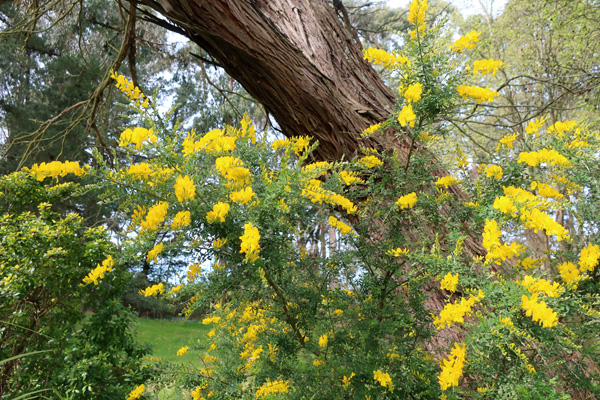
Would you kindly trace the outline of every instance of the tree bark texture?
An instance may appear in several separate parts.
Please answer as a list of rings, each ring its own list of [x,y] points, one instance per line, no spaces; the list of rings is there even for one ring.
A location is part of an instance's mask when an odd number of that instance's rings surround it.
[[[347,133],[360,133],[368,126],[387,118],[394,103],[394,95],[370,65],[363,58],[362,49],[355,36],[341,22],[329,3],[321,0],[161,0],[157,2],[147,0],[143,1],[157,10],[186,31],[189,37],[219,62],[230,76],[234,78],[273,115],[286,137],[309,135],[320,141],[315,156],[319,159],[328,161],[354,158],[358,153],[359,144],[356,136]]]

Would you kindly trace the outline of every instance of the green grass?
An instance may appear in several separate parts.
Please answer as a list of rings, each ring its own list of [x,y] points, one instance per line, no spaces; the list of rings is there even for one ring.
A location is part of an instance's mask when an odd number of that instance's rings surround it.
[[[167,362],[174,362],[178,363],[187,362],[197,362],[198,358],[202,354],[207,342],[207,334],[211,327],[208,325],[202,325],[201,321],[173,321],[137,318],[137,335],[139,340],[143,343],[149,343],[152,347],[152,356]],[[177,351],[183,346],[190,346],[190,351],[182,356],[177,356]],[[198,351],[193,349],[198,347]]]

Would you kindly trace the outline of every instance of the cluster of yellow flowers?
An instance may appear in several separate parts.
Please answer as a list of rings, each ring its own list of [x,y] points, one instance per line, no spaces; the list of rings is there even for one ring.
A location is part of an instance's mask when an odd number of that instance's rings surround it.
[[[448,358],[449,359],[442,359],[440,363],[441,369],[440,375],[438,377],[441,390],[445,391],[452,386],[458,386],[459,379],[463,371],[465,360],[466,347],[464,343],[459,344],[455,343]]]
[[[454,52],[461,53],[465,50],[474,48],[479,40],[479,32],[472,30],[472,31],[458,39],[449,49]]]
[[[373,155],[368,155],[358,160],[358,163],[363,165],[368,168],[375,168],[380,166],[384,164],[383,163],[380,159]]]
[[[276,393],[289,393],[289,380],[283,381],[285,380],[281,380],[271,381],[267,380],[267,382],[258,388],[256,394],[256,399],[264,398],[271,394]]]
[[[189,350],[189,346],[183,346],[185,347],[181,347],[177,352],[177,356],[182,356],[186,354]]]
[[[146,140],[152,143],[156,143],[157,137],[154,133],[152,129],[148,129],[140,127],[135,127],[133,130],[129,128],[125,129],[120,135],[119,146],[121,147],[125,147],[130,144],[135,144],[136,149],[142,149]]]
[[[478,104],[482,103],[485,101],[493,102],[495,97],[499,96],[498,92],[490,89],[474,86],[461,85],[456,88],[458,92],[464,100],[470,98],[476,99]]]
[[[416,203],[417,201],[417,196],[415,192],[413,192],[406,195],[400,197],[394,204],[400,207],[400,209],[412,208]]]
[[[139,399],[145,390],[145,385],[142,384],[137,387],[132,391],[130,393],[127,399],[128,400],[132,400]]]
[[[167,214],[168,204],[167,202],[160,202],[152,206],[149,210],[144,221],[141,224],[141,229],[149,231],[157,230],[159,225],[164,221]]]
[[[552,283],[545,279],[537,278],[533,277],[529,275],[525,275],[519,283],[523,286],[530,292],[534,294],[540,293],[544,294],[549,297],[559,297],[564,290],[559,283],[555,282]]]
[[[27,171],[39,181],[43,181],[47,177],[57,178],[58,176],[63,177],[71,173],[77,176],[84,176],[87,172],[87,165],[82,168],[80,167],[78,162],[65,161],[64,163],[59,161],[53,161],[49,163],[43,162],[39,164],[35,164],[30,168],[23,168],[23,170]]]
[[[117,81],[115,86],[120,90],[130,99],[136,101],[137,104],[144,108],[148,107],[149,100],[141,91],[141,90],[125,77],[122,75],[118,74],[111,70],[111,77]]]
[[[499,61],[491,59],[484,59],[482,60],[478,60],[474,61],[473,74],[479,73],[482,77],[489,72],[492,76],[496,76],[498,69],[504,65],[503,61]]]
[[[487,178],[488,177],[492,177],[495,179],[501,179],[503,176],[503,171],[502,167],[495,165],[487,165],[483,164],[478,167],[480,168],[479,169],[480,173],[485,174]]]
[[[405,248],[395,248],[397,249],[392,249],[387,251],[386,254],[396,257],[401,257],[399,256],[407,255],[410,251],[409,249]]]
[[[410,127],[414,127],[415,125],[416,115],[412,109],[412,105],[409,104],[404,106],[398,116],[398,121],[400,125],[404,127],[404,126],[409,125]]]
[[[436,186],[441,186],[447,189],[450,186],[459,183],[459,181],[453,177],[451,176],[445,176],[437,179],[435,183]]]
[[[499,265],[504,261],[520,254],[524,250],[524,246],[517,243],[512,243],[509,245],[500,243],[501,232],[499,228],[496,220],[486,220],[483,236],[483,246],[487,249],[486,262],[493,262]]]
[[[103,279],[106,272],[111,272],[114,265],[113,257],[109,255],[102,263],[97,265],[97,267],[92,270],[82,281],[87,284],[93,282],[95,286],[99,284],[99,279]]]
[[[193,200],[196,192],[196,188],[192,179],[188,176],[183,177],[180,175],[177,179],[174,188],[176,196],[179,202],[183,202],[187,200]]]
[[[253,191],[251,186],[248,186],[238,191],[235,191],[231,192],[229,196],[232,201],[242,205],[246,204],[252,199],[255,194]]]
[[[260,248],[259,242],[260,238],[259,230],[251,222],[244,224],[244,234],[240,237],[241,241],[241,246],[240,253],[245,253],[245,260],[251,262],[255,261],[258,257],[259,252]]]
[[[393,54],[381,49],[369,48],[369,49],[363,49],[364,59],[376,65],[379,65],[389,69],[392,69],[400,65],[410,65],[408,58],[399,54]]]
[[[187,155],[192,154],[198,151],[203,150],[209,153],[231,151],[235,150],[237,137],[227,136],[224,130],[220,129],[215,129],[210,131],[197,141],[195,139],[195,131],[189,132],[182,144],[183,146],[182,154]]]
[[[206,218],[208,223],[211,224],[215,222],[225,222],[225,216],[229,213],[230,207],[229,203],[219,202],[213,205],[213,209],[207,213]]]
[[[171,224],[171,229],[176,230],[180,229],[185,226],[189,225],[191,222],[191,215],[190,211],[179,211],[173,219],[172,223]]]
[[[391,391],[393,391],[394,387],[392,380],[389,374],[384,372],[380,370],[376,370],[378,371],[373,371],[374,376],[374,380],[378,381],[379,383],[382,387],[386,387]]]
[[[147,297],[160,294],[164,294],[164,287],[163,283],[159,283],[151,286],[139,291],[139,294],[143,294],[146,298]]]
[[[409,7],[408,21],[412,24],[417,26],[417,28],[408,32],[412,39],[417,39],[417,32],[421,34],[425,34],[426,27],[425,22],[425,14],[428,7],[427,0],[413,0]]]
[[[449,272],[444,277],[440,283],[440,285],[441,289],[446,290],[452,292],[456,291],[456,286],[457,288],[459,278],[459,274],[453,275],[453,274]]]
[[[454,323],[464,323],[464,318],[471,315],[471,309],[475,303],[481,301],[484,297],[484,293],[480,290],[477,296],[470,295],[469,298],[461,298],[461,302],[450,303],[446,304],[443,310],[441,311],[439,316],[435,318],[433,322],[435,327],[439,330],[447,327],[451,327]]]
[[[538,297],[538,293],[533,293],[530,298],[524,294],[522,297],[522,306],[525,311],[526,309],[526,315],[531,316],[534,322],[539,322],[539,324],[546,328],[552,327],[558,325],[558,318],[557,313],[547,306],[544,301],[537,303]]]
[[[564,156],[554,149],[541,149],[543,150],[528,152],[521,152],[519,155],[518,163],[525,163],[530,166],[534,167],[539,165],[545,163],[552,166],[557,165],[567,167],[571,165],[571,162]]]
[[[302,195],[311,199],[311,202],[322,204],[323,202],[334,205],[338,205],[345,209],[347,213],[352,214],[358,211],[356,207],[350,200],[339,194],[321,188],[322,182],[313,178],[306,187],[302,189]]]
[[[227,180],[230,187],[234,188],[246,186],[250,183],[251,173],[244,165],[243,161],[238,158],[227,156],[223,156],[215,159],[215,166],[222,176]]]
[[[361,135],[361,138],[365,138],[369,137],[374,133],[383,127],[383,123],[379,123],[370,126],[363,131]]]
[[[338,230],[343,236],[350,235],[356,235],[356,234],[353,228],[343,222],[332,216],[331,215],[328,219],[329,226],[330,225]]]
[[[500,139],[499,143],[495,150],[497,151],[504,146],[505,147],[511,149],[513,149],[513,143],[516,139],[518,137],[518,133],[516,133],[511,135],[507,135]]]
[[[546,120],[546,119],[547,118],[543,117],[542,118],[531,121],[525,128],[526,133],[530,135],[539,136],[539,130],[542,126]]]
[[[154,246],[152,250],[148,252],[147,257],[147,261],[150,262],[152,261],[157,262],[158,255],[161,253],[164,247],[164,245],[162,242]]]
[[[340,171],[339,175],[338,175],[340,180],[346,185],[350,185],[356,183],[363,183],[365,182],[356,175],[359,174],[355,171],[350,172],[346,171]]]

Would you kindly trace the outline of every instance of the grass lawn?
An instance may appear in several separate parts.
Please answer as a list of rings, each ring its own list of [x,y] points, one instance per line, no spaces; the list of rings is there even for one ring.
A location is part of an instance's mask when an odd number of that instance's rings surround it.
[[[211,326],[207,325],[202,325],[201,321],[175,321],[137,318],[137,335],[139,340],[144,343],[148,343],[152,346],[153,350],[152,356],[168,362],[175,362],[179,363],[189,361],[194,362],[198,360],[199,352],[192,349],[200,347],[200,354],[206,346],[207,340],[206,334],[210,331]],[[177,356],[177,351],[183,346],[190,346],[190,351],[182,356]]]

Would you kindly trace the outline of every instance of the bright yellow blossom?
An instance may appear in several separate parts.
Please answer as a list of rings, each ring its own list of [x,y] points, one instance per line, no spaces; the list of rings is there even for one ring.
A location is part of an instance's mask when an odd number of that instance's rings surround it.
[[[183,177],[180,175],[177,179],[174,187],[176,196],[179,202],[182,202],[188,200],[193,200],[196,192],[196,188],[192,179],[188,176]]]
[[[176,214],[171,224],[171,229],[176,230],[188,225],[191,223],[191,215],[190,211],[181,211]]]
[[[538,300],[537,293],[533,293],[530,298],[524,294],[522,297],[522,308],[526,311],[526,315],[532,317],[534,322],[539,322],[539,324],[545,328],[549,328],[558,325],[558,318],[557,313],[547,306],[544,300],[538,303],[537,300]]]
[[[415,192],[413,192],[406,195],[402,196],[396,201],[395,205],[399,206],[401,208],[399,209],[411,208],[416,204],[417,200],[417,196]]]
[[[410,127],[414,127],[415,125],[416,114],[413,112],[412,105],[409,104],[404,106],[398,116],[398,121],[400,125],[404,127],[408,124]]]
[[[489,72],[492,76],[496,76],[498,69],[504,65],[503,61],[498,61],[491,59],[484,59],[482,60],[478,60],[474,61],[473,74],[479,73],[482,77]]]
[[[463,371],[465,360],[465,344],[463,343],[459,344],[455,343],[450,355],[449,354],[448,359],[442,359],[440,363],[441,369],[440,375],[438,376],[440,387],[443,392],[452,386],[458,386],[459,379]]]
[[[225,218],[229,211],[230,207],[229,203],[219,202],[213,206],[213,210],[207,213],[206,218],[208,223],[211,224],[215,222],[225,222]]]
[[[475,43],[479,41],[479,32],[472,30],[472,31],[458,39],[449,49],[454,52],[461,53],[466,49],[471,49],[475,47]]]
[[[244,224],[244,234],[240,237],[241,241],[241,246],[240,253],[246,253],[245,260],[251,262],[257,260],[260,249],[259,241],[260,239],[260,235],[258,229],[251,222]]]
[[[455,276],[449,272],[444,277],[440,283],[440,285],[441,289],[446,290],[452,292],[456,291],[459,276],[457,272]]]
[[[128,400],[132,400],[139,399],[144,391],[145,390],[145,386],[142,384],[137,387],[132,391],[130,393],[127,399]]]
[[[409,85],[409,86],[404,93],[404,97],[408,103],[412,103],[411,102],[415,103],[421,99],[422,91],[422,84],[417,82],[417,83]]]
[[[161,242],[153,247],[153,249],[148,252],[147,257],[147,261],[150,262],[150,261],[157,262],[158,255],[161,253],[165,245]]]
[[[231,200],[242,205],[243,205],[249,202],[255,194],[253,191],[251,186],[248,186],[243,189],[236,191],[232,192],[229,196]]]
[[[474,86],[470,86],[462,85],[457,87],[457,90],[464,100],[470,98],[476,99],[478,104],[482,103],[485,101],[493,102],[494,98],[499,96],[500,94],[496,91],[490,89]]]

